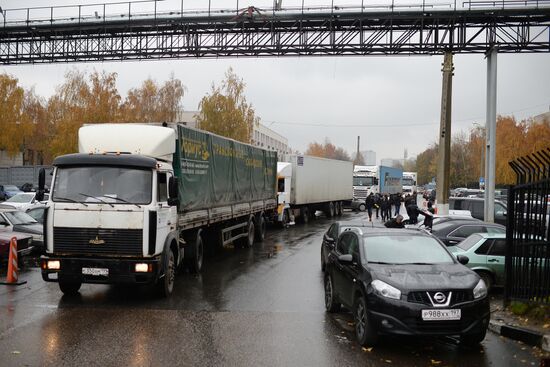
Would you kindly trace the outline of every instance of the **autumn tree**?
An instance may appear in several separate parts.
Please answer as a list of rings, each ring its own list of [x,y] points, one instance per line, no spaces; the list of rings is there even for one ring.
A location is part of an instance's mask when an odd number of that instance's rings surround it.
[[[322,144],[315,142],[309,144],[307,149],[305,153],[307,155],[315,156],[324,158],[340,160],[347,161],[351,161],[351,158],[343,148],[334,146],[327,137],[324,144]]]
[[[122,111],[122,116],[121,120],[125,122],[176,122],[177,114],[181,109],[181,104],[185,91],[185,87],[179,79],[175,79],[173,73],[169,80],[162,85],[158,85],[157,82],[149,78],[144,81],[139,88],[130,89],[124,102],[121,107]]]
[[[2,97],[0,101],[0,150],[5,150],[10,156],[14,156],[21,151],[24,138],[29,133],[29,127],[25,122],[23,118],[23,110],[25,95],[24,89],[18,85],[18,79],[6,74],[0,75],[0,94]]]
[[[210,94],[203,97],[199,105],[199,112],[197,117],[198,127],[216,134],[237,140],[246,143],[250,143],[253,127],[255,123],[259,123],[259,119],[256,115],[252,105],[248,103],[244,94],[245,83],[234,72],[231,67],[225,74],[225,79],[220,86],[212,85]]]

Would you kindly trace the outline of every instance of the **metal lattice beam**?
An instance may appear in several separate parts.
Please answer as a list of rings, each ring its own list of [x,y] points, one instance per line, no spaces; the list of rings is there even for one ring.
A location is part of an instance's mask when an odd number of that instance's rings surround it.
[[[178,18],[160,18],[56,24],[24,24],[0,28],[0,63],[12,64],[151,59],[285,56],[439,54],[449,50],[455,53],[485,53],[497,44],[500,53],[537,52],[550,52],[550,8],[536,9],[475,10],[463,11],[365,13],[361,12],[340,13],[296,14],[291,16],[261,15],[244,18],[229,16]]]

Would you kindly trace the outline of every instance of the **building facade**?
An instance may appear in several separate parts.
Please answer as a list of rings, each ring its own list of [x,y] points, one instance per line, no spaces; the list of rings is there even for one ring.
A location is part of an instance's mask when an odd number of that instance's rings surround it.
[[[260,123],[254,125],[251,140],[251,144],[258,147],[270,150],[276,151],[279,155],[292,153],[288,145],[288,139],[265,126]]]

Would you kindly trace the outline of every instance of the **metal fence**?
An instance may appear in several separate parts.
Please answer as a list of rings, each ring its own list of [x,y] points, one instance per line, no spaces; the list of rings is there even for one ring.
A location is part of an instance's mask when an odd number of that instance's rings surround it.
[[[515,300],[532,303],[545,304],[550,304],[550,237],[549,214],[550,186],[550,147],[533,154],[519,158],[509,163],[517,176],[517,183],[508,190],[506,272],[505,303]]]
[[[9,167],[0,167],[0,185],[13,185],[20,186],[26,183],[32,183],[36,185],[38,184],[38,173],[41,168],[45,168],[46,172],[46,185],[50,185],[52,177],[51,173],[54,169],[50,166],[11,166]]]

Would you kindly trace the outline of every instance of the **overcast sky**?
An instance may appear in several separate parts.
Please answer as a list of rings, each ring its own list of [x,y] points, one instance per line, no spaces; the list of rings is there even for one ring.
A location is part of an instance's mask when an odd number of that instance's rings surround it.
[[[182,104],[185,110],[197,110],[200,99],[210,90],[212,82],[219,83],[230,66],[246,82],[246,95],[264,124],[288,138],[292,148],[303,152],[311,141],[322,142],[327,136],[334,145],[344,147],[350,154],[355,151],[357,136],[361,136],[361,150],[375,150],[378,158],[402,158],[404,149],[408,148],[409,156],[417,155],[438,138],[441,95],[441,70],[442,56],[386,57],[291,57],[248,59],[192,59],[167,61],[115,62],[12,66],[2,66],[0,71],[16,76],[25,88],[34,87],[38,94],[48,98],[63,80],[66,72],[72,68],[89,71],[97,70],[118,73],[118,89],[123,96],[130,88],[138,86],[149,76],[162,84],[172,73],[188,88]],[[536,54],[498,55],[498,70],[497,113],[514,116],[521,119],[550,111],[550,54]],[[452,127],[453,133],[471,128],[475,122],[485,124],[486,82],[486,61],[482,55],[455,55],[454,60]],[[51,2],[29,0],[25,1],[3,1],[2,8],[45,5]],[[162,6],[179,8],[180,0],[166,0]]]

